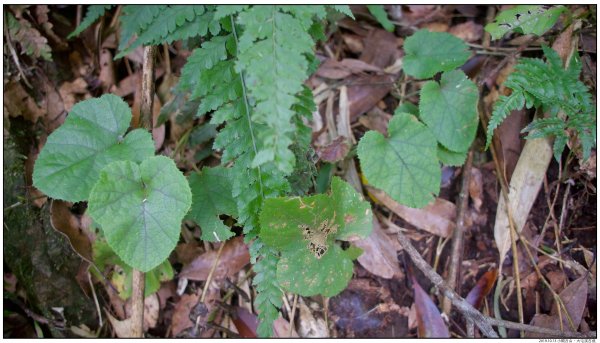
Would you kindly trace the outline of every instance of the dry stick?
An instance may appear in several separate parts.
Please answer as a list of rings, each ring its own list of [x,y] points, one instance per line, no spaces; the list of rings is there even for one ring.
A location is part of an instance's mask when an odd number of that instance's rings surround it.
[[[463,169],[461,189],[459,196],[456,225],[452,235],[452,243],[450,263],[446,280],[449,286],[454,290],[457,284],[457,278],[460,274],[460,269],[462,261],[462,257],[464,248],[464,237],[465,225],[464,221],[465,217],[465,213],[468,206],[468,190],[469,186],[472,162],[472,149],[470,149]],[[449,316],[452,307],[449,299],[444,297],[442,308],[444,313]]]
[[[217,255],[209,273],[206,282],[204,286],[202,296],[201,294],[200,302],[204,302],[205,298],[208,288],[208,286],[212,281],[213,276],[220,259],[221,254],[225,245],[226,245],[227,241],[222,243],[221,244],[218,250]]]
[[[416,250],[408,238],[402,232],[404,229],[383,217],[384,222],[389,226],[397,229],[398,240],[415,265],[442,293],[452,301],[453,306],[467,318],[472,320],[484,335],[491,338],[499,338],[491,326],[496,326],[544,334],[559,337],[595,337],[596,332],[591,332],[584,334],[577,332],[562,331],[496,319],[484,315],[476,309],[459,295],[448,287],[440,275],[435,272]]]
[[[29,82],[22,68],[14,46],[12,45],[12,41],[10,35],[10,31],[9,31],[6,18],[7,14],[4,14],[4,27],[6,32],[5,33],[7,40],[7,44],[12,57],[14,61],[18,71],[22,78],[25,84],[31,89],[33,88]]]
[[[154,96],[154,62],[155,48],[151,46],[144,47],[143,59],[142,82],[141,117],[141,121],[142,127],[152,132],[153,125],[152,122],[152,111]],[[132,337],[143,337],[144,294],[145,284],[145,276],[143,272],[134,268],[132,280],[132,327],[131,331]]]
[[[290,318],[288,332],[288,337],[292,337],[292,332],[294,320],[297,304],[298,298],[298,294],[295,294],[292,308],[290,315]]]

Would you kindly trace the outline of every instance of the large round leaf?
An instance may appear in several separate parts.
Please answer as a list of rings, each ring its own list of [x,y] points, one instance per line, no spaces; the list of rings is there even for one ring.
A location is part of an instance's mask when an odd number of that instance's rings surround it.
[[[141,129],[135,130],[123,137],[131,121],[131,112],[127,104],[120,98],[114,95],[108,94],[101,97],[80,102],[73,107],[63,125],[49,136],[45,145],[39,155],[33,171],[33,182],[35,186],[50,197],[74,202],[86,200],[103,167],[112,162],[126,160],[140,162],[154,154],[154,146],[151,135],[146,131]]]
[[[478,115],[477,111],[478,91],[476,86],[460,69],[442,74],[440,83],[429,81],[422,87],[420,103],[420,118],[431,130],[439,142],[449,150],[458,152],[467,151],[475,136],[478,124]]]
[[[416,32],[406,40],[404,44],[405,56],[403,60],[404,70],[407,74],[416,78],[423,79],[431,77],[438,72],[449,71],[459,67],[467,61],[470,55],[467,45],[460,39],[446,32],[431,32],[425,29]]]
[[[191,193],[186,179],[171,159],[163,156],[157,156],[146,159],[139,165],[129,161],[113,162],[102,170],[98,181],[91,191],[88,208],[90,215],[102,228],[110,246],[124,262],[137,269],[146,272],[163,262],[175,247],[179,237],[181,222],[191,205]]]
[[[342,249],[334,243],[327,253],[321,259],[317,259],[314,255],[307,253],[305,249],[297,249],[283,253],[277,267],[277,277],[278,281],[283,288],[294,293],[304,296],[311,296],[319,294],[328,297],[334,296],[343,290],[347,285],[353,273],[353,265],[352,261]]]
[[[335,222],[343,229],[336,235],[336,239],[343,240],[354,240],[368,237],[372,230],[372,212],[370,204],[349,184],[343,181],[338,177],[334,177],[332,181],[331,189],[331,202],[339,215],[335,217]]]
[[[385,192],[398,202],[410,207],[423,207],[433,200],[440,190],[441,172],[437,156],[436,157],[437,145],[436,140],[429,129],[419,122],[416,117],[406,113],[398,113],[390,121],[388,127],[388,138],[375,131],[370,131],[365,134],[358,144],[358,155],[360,159],[362,169],[369,183]]]

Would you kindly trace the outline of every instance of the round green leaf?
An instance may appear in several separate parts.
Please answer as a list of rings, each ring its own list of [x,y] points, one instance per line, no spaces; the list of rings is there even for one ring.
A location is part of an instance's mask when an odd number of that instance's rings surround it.
[[[103,167],[112,162],[127,160],[140,162],[154,154],[154,145],[150,133],[141,129],[135,130],[123,137],[131,120],[131,112],[127,104],[120,98],[114,95],[108,94],[101,97],[80,102],[74,106],[63,124],[49,136],[45,145],[37,158],[33,173],[33,182],[35,186],[50,197],[74,202],[86,200]]]
[[[313,254],[307,253],[307,249],[300,249],[284,252],[277,266],[277,279],[279,283],[284,289],[303,296],[311,296],[319,294],[328,297],[334,296],[342,291],[346,286],[352,276],[353,270],[353,263],[347,254],[337,245],[333,244],[329,251],[321,259],[317,259]]]
[[[439,84],[434,81],[428,81],[422,88],[419,108],[421,120],[430,128],[437,140],[449,150],[454,151],[467,151],[475,136],[478,124],[478,115],[477,111],[478,91],[476,86],[460,69],[443,73]]]
[[[446,32],[433,32],[423,29],[416,32],[411,36],[406,39],[404,44],[405,56],[403,60],[404,70],[407,74],[416,78],[423,79],[431,77],[438,72],[449,71],[461,66],[467,61],[470,55],[467,45],[460,39]]]
[[[139,165],[129,161],[113,162],[102,170],[98,181],[91,191],[88,210],[90,215],[102,228],[109,245],[125,263],[146,273],[164,261],[175,247],[179,237],[181,222],[191,205],[191,193],[187,181],[171,159],[163,156],[155,156],[145,160]]]
[[[224,241],[235,235],[220,219],[219,215],[224,214],[237,216],[237,206],[235,200],[232,195],[232,180],[230,176],[230,169],[222,167],[206,168],[205,166],[200,173],[194,173],[189,176],[189,184],[192,191],[192,206],[189,217],[199,224],[202,230],[202,240],[211,242]]]
[[[358,144],[358,154],[363,172],[370,184],[384,191],[398,202],[410,207],[423,207],[433,200],[440,190],[441,172],[436,154],[437,146],[436,140],[429,129],[419,122],[416,117],[406,113],[397,113],[390,121],[388,125],[388,138],[375,131],[370,131],[365,134]]]

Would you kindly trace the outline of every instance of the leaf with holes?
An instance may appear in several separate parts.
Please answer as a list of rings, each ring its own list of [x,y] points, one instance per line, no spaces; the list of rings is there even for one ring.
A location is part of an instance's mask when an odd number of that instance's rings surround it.
[[[493,40],[498,39],[508,32],[513,31],[525,34],[533,33],[538,36],[542,35],[554,25],[562,12],[567,9],[563,6],[553,6],[553,7],[541,5],[518,5],[513,8],[503,11],[496,17],[495,21],[486,25],[485,30],[490,33]]]
[[[103,167],[114,161],[131,161],[140,162],[154,154],[154,144],[151,136],[147,131],[140,129],[134,130],[125,135],[126,131],[130,124],[132,115],[128,105],[119,97],[108,94],[101,97],[80,102],[74,106],[63,124],[49,136],[45,145],[39,155],[34,167],[33,178],[34,186],[50,197],[75,202],[87,200],[91,190],[96,182]]]
[[[423,79],[434,76],[437,72],[449,71],[461,66],[468,60],[470,53],[466,44],[460,39],[446,32],[432,32],[424,29],[418,31],[414,34],[406,39],[404,46],[405,51],[404,64],[404,69],[407,74],[416,78]]]
[[[388,138],[375,131],[369,131],[363,136],[358,145],[358,154],[363,172],[369,183],[375,187],[384,191],[399,203],[413,208],[423,207],[432,201],[439,192],[441,177],[441,172],[436,154],[437,150],[436,139],[428,128],[418,121],[416,117],[406,113],[396,113],[388,125]]]
[[[229,228],[219,219],[219,215],[222,214],[237,216],[237,206],[232,194],[230,169],[222,167],[206,168],[205,166],[200,173],[194,173],[189,176],[189,182],[192,193],[192,206],[189,217],[199,224],[202,230],[201,240],[215,242],[225,241],[234,235]]]
[[[276,198],[266,199],[260,217],[261,228],[260,237],[264,244],[280,251],[283,255],[277,266],[277,281],[286,289],[304,296],[320,294],[330,296],[337,294],[345,287],[352,274],[352,266],[351,257],[355,256],[353,252],[344,251],[334,243],[336,239],[366,238],[371,232],[372,213],[369,204],[345,182],[336,177],[332,180],[331,194],[320,194],[308,197]],[[300,276],[299,271],[304,271]]]
[[[475,136],[478,124],[478,115],[477,110],[478,92],[477,87],[460,69],[443,73],[440,82],[429,81],[422,87],[419,107],[420,111],[420,118],[430,129],[439,142],[449,150],[458,152],[467,151]]]
[[[181,222],[191,205],[191,193],[187,181],[171,159],[163,156],[155,156],[145,160],[139,165],[129,161],[113,162],[103,169],[97,183],[91,191],[88,210],[91,217],[101,226],[109,245],[125,263],[144,272],[149,271],[164,261],[175,247],[179,238]]]

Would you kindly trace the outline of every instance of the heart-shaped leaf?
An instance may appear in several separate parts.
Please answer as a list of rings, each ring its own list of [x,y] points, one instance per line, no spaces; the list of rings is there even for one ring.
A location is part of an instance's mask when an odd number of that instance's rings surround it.
[[[163,156],[155,156],[145,160],[139,165],[129,161],[113,162],[102,170],[98,181],[91,191],[88,210],[90,215],[102,228],[109,245],[125,263],[144,272],[149,271],[164,261],[175,247],[179,237],[181,222],[191,205],[191,193],[187,181],[171,159]]]
[[[189,217],[199,224],[202,230],[201,240],[213,242],[224,241],[235,235],[231,231],[219,218],[219,214],[225,214],[237,216],[237,206],[232,194],[232,180],[230,176],[230,169],[222,167],[206,168],[205,166],[200,173],[195,173],[189,176],[189,182],[192,193],[192,206]]]
[[[407,38],[404,44],[404,49],[406,54],[403,60],[404,70],[407,74],[416,78],[423,79],[431,77],[439,72],[449,71],[461,66],[467,61],[470,55],[467,45],[460,39],[446,32],[431,32],[424,29],[416,32],[411,36]]]
[[[103,167],[114,161],[131,161],[140,162],[154,154],[154,146],[151,135],[147,131],[140,129],[134,130],[124,136],[132,117],[130,107],[120,98],[110,93],[99,98],[91,99],[80,102],[74,106],[63,124],[49,136],[45,145],[39,155],[33,171],[33,182],[35,186],[47,195],[53,198],[75,202],[87,200],[91,190],[96,182]]]
[[[331,194],[320,194],[308,197],[270,198],[265,200],[260,217],[261,228],[260,237],[263,243],[280,251],[282,255],[277,267],[278,282],[286,289],[304,296],[320,294],[330,296],[337,294],[346,286],[352,274],[352,259],[357,253],[355,249],[345,251],[333,242],[337,239],[346,240],[350,238],[366,238],[372,230],[372,212],[369,205],[354,189],[336,176],[332,181]]]
[[[375,131],[369,131],[363,136],[358,145],[358,154],[363,172],[370,184],[384,191],[401,204],[416,208],[423,207],[433,200],[440,190],[441,172],[436,154],[437,150],[436,139],[428,128],[418,121],[416,117],[406,113],[396,113],[388,125],[388,138]]]
[[[478,124],[478,115],[477,111],[478,91],[476,86],[460,69],[443,73],[439,84],[434,81],[428,81],[422,88],[419,108],[421,120],[430,128],[437,140],[449,150],[458,152],[467,151],[475,136]]]

